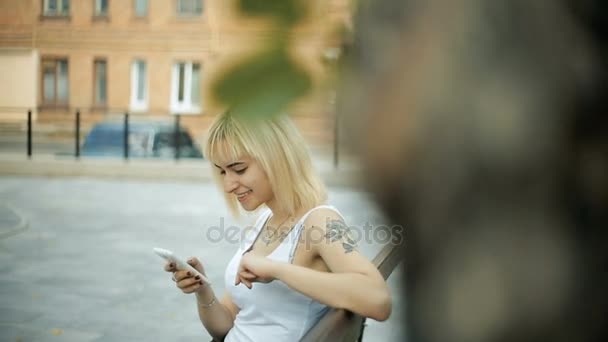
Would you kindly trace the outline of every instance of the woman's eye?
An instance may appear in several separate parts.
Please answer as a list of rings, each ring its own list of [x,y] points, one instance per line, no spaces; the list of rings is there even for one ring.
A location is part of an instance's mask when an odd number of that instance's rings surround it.
[[[247,169],[248,168],[242,168],[244,169],[236,170],[235,171],[236,173],[240,175],[244,173]]]
[[[221,170],[220,173],[221,175],[225,175],[226,172],[223,170]]]

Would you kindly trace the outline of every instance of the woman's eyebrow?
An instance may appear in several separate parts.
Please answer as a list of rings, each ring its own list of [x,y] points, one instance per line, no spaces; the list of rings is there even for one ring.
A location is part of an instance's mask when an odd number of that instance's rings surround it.
[[[233,163],[232,163],[226,166],[226,168],[231,168],[238,165],[243,164],[245,163],[243,162],[235,162]],[[221,169],[221,167],[216,164],[214,164],[217,168]]]

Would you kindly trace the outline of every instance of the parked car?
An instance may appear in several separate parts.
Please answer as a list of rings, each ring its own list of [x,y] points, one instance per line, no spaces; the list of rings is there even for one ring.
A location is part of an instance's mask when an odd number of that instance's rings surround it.
[[[129,147],[129,157],[138,158],[175,158],[175,128],[174,124],[167,122],[131,122],[129,125],[129,133],[128,137]],[[103,122],[95,125],[88,134],[85,139],[82,149],[82,156],[116,157],[120,157],[124,156],[124,123],[120,122]],[[189,133],[180,126],[178,135],[179,139],[179,158],[203,158],[201,151],[195,144]]]

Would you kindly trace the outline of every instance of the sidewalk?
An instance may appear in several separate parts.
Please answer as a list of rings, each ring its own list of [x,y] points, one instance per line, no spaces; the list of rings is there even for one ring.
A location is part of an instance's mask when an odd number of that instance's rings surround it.
[[[30,160],[24,154],[15,154],[1,153],[0,158],[0,175],[21,176],[74,177],[110,178],[119,179],[137,179],[175,181],[211,181],[211,164],[206,160],[169,160],[131,159],[127,161],[119,158],[106,159],[96,158],[82,158],[77,161],[74,157],[64,156],[57,156],[48,154],[34,155]],[[329,153],[321,153],[317,152],[313,154],[313,163],[328,186],[352,186],[357,184],[361,173],[358,164],[354,158],[349,156],[342,157],[336,169],[333,164],[333,156]]]
[[[210,341],[210,337],[198,321],[194,298],[178,291],[167,273],[162,270],[163,261],[152,252],[152,247],[162,247],[172,250],[182,257],[197,256],[202,262],[217,294],[224,293],[224,270],[239,245],[227,237],[219,240],[209,234],[211,226],[246,227],[256,216],[247,217],[240,221],[231,216],[221,198],[221,192],[210,182],[160,182],[82,178],[0,177],[0,203],[8,203],[28,220],[28,229],[0,240],[0,341],[29,341],[96,342],[119,341],[177,341],[181,342]],[[349,224],[361,226],[368,222],[374,225],[385,224],[384,219],[368,194],[351,188],[329,187],[329,203],[338,207]],[[394,301],[393,314],[385,323],[368,320],[363,341],[400,341],[404,313],[399,290],[400,268],[388,280]],[[360,243],[361,252],[369,258],[374,257],[383,246],[373,240],[367,243]],[[10,213],[4,222],[11,224],[18,221]]]
[[[22,216],[13,208],[5,204],[0,203],[0,239],[8,237],[18,233],[28,228],[28,223],[26,219]]]

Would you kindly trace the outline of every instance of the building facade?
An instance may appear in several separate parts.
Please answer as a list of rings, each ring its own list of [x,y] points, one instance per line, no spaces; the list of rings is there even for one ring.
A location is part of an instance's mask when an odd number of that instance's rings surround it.
[[[128,112],[133,115],[168,117],[179,113],[183,118],[183,122],[197,135],[201,134],[220,107],[208,99],[208,80],[226,57],[254,45],[269,36],[262,25],[253,20],[245,21],[234,12],[234,1],[172,0],[0,0],[0,121],[24,120],[26,110],[31,107],[39,124],[59,124],[77,110],[81,111],[85,123],[93,123],[111,116]],[[316,1],[311,7],[313,12],[297,31],[300,37],[296,53],[314,77],[317,86],[310,96],[293,105],[291,110],[304,131],[314,131],[314,126],[331,133],[331,127],[324,127],[329,121],[325,100],[318,90],[323,79],[323,51],[327,44],[325,33],[331,30],[331,19],[339,16],[326,8],[348,11],[347,7],[334,5],[345,1],[333,1],[334,6],[325,8],[324,2]],[[324,134],[309,132],[322,140]]]

